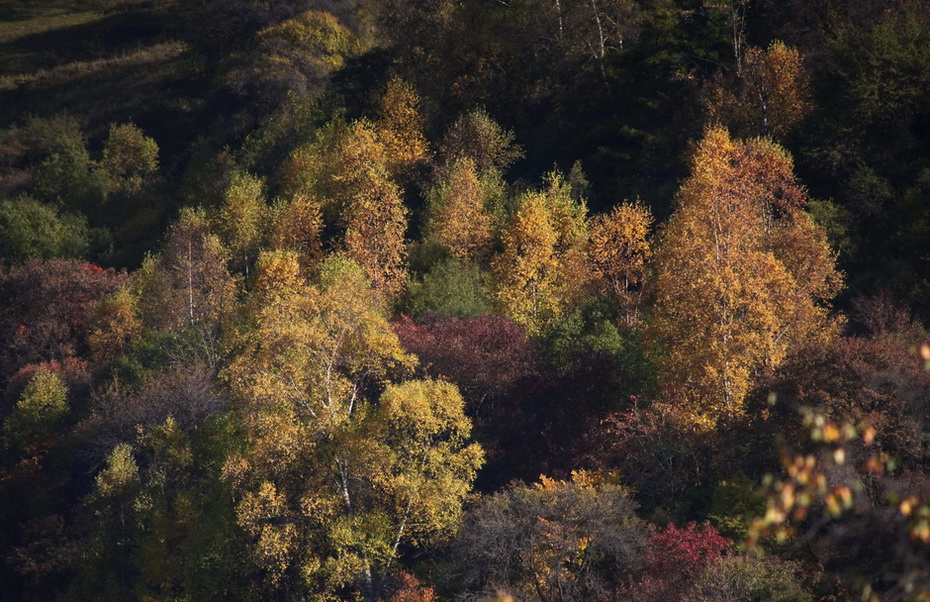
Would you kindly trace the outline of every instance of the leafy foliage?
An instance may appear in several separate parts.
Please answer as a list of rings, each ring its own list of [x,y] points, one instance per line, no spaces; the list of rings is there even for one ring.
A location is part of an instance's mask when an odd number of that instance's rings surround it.
[[[662,349],[660,364],[664,379],[687,420],[702,428],[713,426],[719,418],[740,415],[755,372],[766,366],[777,366],[791,347],[830,336],[832,331],[826,308],[820,303],[833,297],[841,281],[823,234],[803,212],[804,192],[793,173],[791,161],[783,149],[763,140],[733,141],[725,130],[715,129],[708,132],[693,156],[692,175],[679,192],[677,209],[663,235],[662,247],[657,255],[656,317],[651,326],[652,336]]]
[[[609,214],[598,216],[591,225],[591,242],[589,251],[594,271],[599,281],[599,288],[620,306],[626,326],[635,326],[639,321],[640,292],[645,284],[646,262],[651,257],[651,251],[647,238],[652,222],[652,216],[642,204],[622,204],[615,207]]]
[[[288,203],[274,208],[273,218],[274,225],[270,240],[270,247],[276,250],[290,250],[296,252],[303,272],[308,276],[315,270],[322,258],[321,230],[323,225],[321,210],[318,204],[308,197],[300,195]]]
[[[470,405],[479,406],[488,397],[498,397],[507,393],[534,372],[534,348],[519,327],[504,318],[491,316],[469,318],[453,318],[429,321],[418,325],[408,318],[404,318],[394,324],[394,328],[405,348],[419,357],[422,371],[435,378],[447,378],[456,384]]]
[[[229,74],[229,85],[240,95],[251,100],[265,112],[277,107],[291,93],[302,96],[317,92],[324,86],[329,75],[344,65],[346,60],[362,51],[362,41],[339,18],[329,12],[317,10],[306,11],[259,31],[256,36],[256,48],[245,65]]]
[[[380,103],[376,125],[381,143],[384,147],[387,162],[386,167],[391,174],[398,175],[408,172],[419,163],[427,159],[429,152],[428,143],[423,134],[422,118],[419,112],[419,96],[409,84],[399,79],[391,79],[388,84]]]
[[[810,79],[798,50],[787,46],[779,41],[775,41],[765,50],[753,47],[747,49],[743,57],[741,69],[731,81],[726,84],[721,76],[711,84],[706,101],[709,122],[723,124],[733,132],[742,135],[761,135],[784,139],[810,111]]]
[[[263,181],[246,173],[235,172],[232,176],[224,195],[223,203],[215,217],[215,228],[223,245],[235,258],[235,263],[248,273],[249,266],[254,260],[266,234],[268,208],[264,200]]]
[[[86,220],[81,214],[59,212],[55,207],[25,196],[21,196],[15,199],[0,201],[0,256],[12,263],[20,263],[30,258],[49,259],[54,257],[81,258],[87,254],[89,247],[89,234]]]
[[[154,139],[144,135],[138,127],[131,123],[111,126],[108,137],[104,145],[101,165],[111,181],[111,186],[124,194],[133,195],[141,190],[146,180],[158,171],[158,146]]]
[[[210,225],[203,212],[185,211],[171,228],[160,256],[149,256],[133,277],[133,289],[138,298],[135,302],[142,326],[182,334],[181,341],[186,341],[187,352],[213,365],[218,363],[220,324],[234,308],[238,282],[229,270],[230,253],[210,230]],[[128,314],[123,322],[132,327]]]
[[[567,308],[584,296],[589,274],[586,252],[588,229],[585,206],[572,198],[570,189],[558,173],[549,175],[547,188],[540,191],[528,193],[522,198],[513,219],[502,235],[502,252],[492,261],[497,280],[496,298],[503,313],[525,328],[530,335],[537,335],[551,328]]]
[[[5,418],[3,425],[4,434],[10,443],[23,447],[32,444],[40,443],[55,432],[60,423],[69,410],[67,399],[67,387],[55,373],[47,370],[41,370],[36,373],[26,386],[19,401],[10,415]]]
[[[238,522],[253,540],[252,563],[265,574],[269,586],[282,591],[338,591],[345,587],[373,588],[372,572],[390,567],[401,543],[440,536],[456,524],[462,501],[481,461],[481,448],[466,443],[471,427],[456,387],[442,382],[412,382],[387,386],[374,406],[376,390],[414,360],[402,350],[387,321],[379,299],[358,266],[345,259],[333,258],[323,263],[315,286],[301,279],[295,254],[279,251],[260,256],[250,328],[241,335],[238,354],[226,375],[239,399],[239,412],[251,443],[248,454],[231,458],[226,467],[227,478],[239,493]]]
[[[647,601],[665,599],[686,599],[693,589],[692,584],[702,581],[704,576],[712,566],[728,559],[722,555],[732,543],[727,539],[720,536],[712,526],[704,524],[699,531],[692,521],[685,527],[680,529],[671,524],[660,530],[653,531],[650,535],[644,551],[645,566],[639,575],[621,588],[618,594],[633,599]]]
[[[611,580],[636,567],[646,534],[645,525],[634,515],[634,506],[626,491],[618,485],[599,481],[583,473],[576,473],[571,481],[557,481],[543,477],[535,486],[515,485],[491,497],[469,514],[455,544],[455,576],[471,591],[489,594],[500,591],[536,600],[564,600],[591,599],[605,593]]]
[[[683,600],[697,602],[708,602],[734,599],[744,599],[765,600],[775,602],[802,601],[813,600],[812,596],[802,588],[797,575],[797,566],[780,560],[770,558],[762,559],[751,556],[725,557],[708,568]]]
[[[487,206],[489,196],[484,183],[480,181],[475,163],[468,158],[456,161],[449,170],[448,176],[433,190],[430,206],[430,213],[427,225],[428,239],[447,250],[452,256],[461,260],[480,259],[488,252],[491,240],[491,221]]]
[[[926,261],[930,237],[927,88],[930,11],[918,0],[543,0],[406,2],[399,0],[52,0],[18,2],[0,9],[0,283],[0,580],[9,599],[196,600],[509,600],[926,599],[930,480],[927,472],[928,308]]]
[[[0,374],[9,375],[25,365],[42,361],[61,360],[74,356],[86,356],[88,328],[95,303],[111,294],[125,278],[124,274],[76,260],[54,259],[46,261],[32,259],[19,266],[13,266],[0,272],[0,322],[5,343],[0,355]]]
[[[470,317],[491,314],[493,310],[490,295],[490,279],[488,274],[475,264],[459,261],[453,258],[438,261],[427,273],[418,278],[414,276],[408,281],[403,306],[407,312],[416,317],[431,315],[443,318],[456,316],[461,317]]]

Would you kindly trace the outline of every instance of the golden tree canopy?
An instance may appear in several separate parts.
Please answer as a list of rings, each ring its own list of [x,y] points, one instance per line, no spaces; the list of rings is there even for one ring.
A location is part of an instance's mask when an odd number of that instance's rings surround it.
[[[585,203],[572,198],[570,187],[558,173],[548,175],[545,187],[541,191],[526,193],[512,221],[502,234],[502,251],[492,262],[497,281],[497,301],[503,312],[533,335],[542,333],[552,326],[568,307],[584,298],[590,279],[590,268],[587,255],[588,229]]]
[[[446,249],[454,256],[464,260],[481,258],[488,250],[491,242],[491,220],[485,204],[486,189],[477,172],[474,161],[468,158],[456,160],[447,176],[434,188],[431,194],[427,227],[428,236],[433,242]]]
[[[639,202],[619,204],[609,213],[597,216],[592,222],[589,252],[593,270],[602,293],[607,295],[620,305],[622,316],[627,326],[632,326],[638,322],[639,300],[646,273],[646,262],[651,256],[651,250],[647,238],[653,219],[648,208]]]
[[[783,148],[765,139],[732,140],[725,129],[709,130],[698,146],[692,161],[691,175],[678,192],[675,211],[663,233],[656,259],[657,280],[654,318],[650,327],[651,338],[660,352],[657,357],[663,382],[685,418],[700,427],[711,427],[722,417],[740,415],[755,372],[765,366],[777,366],[790,348],[834,333],[826,302],[837,292],[841,279],[834,266],[835,258],[826,243],[825,235],[804,212],[805,193],[796,180],[791,159]]]
[[[743,68],[739,73],[729,77],[719,75],[711,81],[704,102],[709,121],[726,125],[737,133],[769,135],[779,139],[789,133],[811,110],[810,79],[798,50],[775,40],[767,49],[752,47],[747,49],[743,58]]]
[[[410,169],[417,164],[427,159],[429,155],[428,143],[422,132],[422,119],[419,113],[419,96],[411,86],[402,80],[395,78],[388,82],[387,88],[380,104],[376,126],[380,140],[386,151],[387,165],[389,172],[396,176]]]

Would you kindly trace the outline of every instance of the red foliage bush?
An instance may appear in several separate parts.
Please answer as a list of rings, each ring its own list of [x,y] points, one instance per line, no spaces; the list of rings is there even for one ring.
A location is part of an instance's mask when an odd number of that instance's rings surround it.
[[[405,349],[419,356],[425,376],[445,378],[458,385],[467,402],[474,408],[487,398],[504,395],[522,379],[534,372],[534,348],[521,328],[508,319],[497,316],[482,316],[471,318],[434,319],[418,324],[406,316],[394,323],[394,328]]]
[[[642,602],[665,602],[671,600],[681,600],[705,570],[719,560],[732,541],[720,535],[712,525],[705,523],[699,527],[693,521],[683,528],[670,524],[665,528],[652,532],[647,542],[643,556],[644,563],[640,574],[618,587],[612,598]]]
[[[124,273],[102,268],[82,261],[58,259],[46,260],[32,259],[23,264],[0,270],[0,338],[4,343],[0,348],[0,380],[4,380],[26,365],[83,356],[87,351],[87,329],[95,304],[114,292],[126,277]]]
[[[719,558],[732,542],[728,538],[724,537],[709,523],[705,523],[699,528],[693,521],[683,528],[679,528],[671,523],[661,530],[653,532],[649,539],[645,554],[646,562],[651,572],[663,574],[682,573],[686,576],[694,576]]]

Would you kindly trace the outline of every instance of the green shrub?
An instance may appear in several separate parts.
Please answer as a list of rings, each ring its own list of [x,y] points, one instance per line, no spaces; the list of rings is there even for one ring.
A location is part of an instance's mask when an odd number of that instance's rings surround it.
[[[30,258],[43,258],[62,257],[77,258],[85,256],[89,246],[89,233],[86,220],[83,215],[71,213],[61,213],[54,207],[40,202],[28,196],[22,196],[17,198],[0,201],[0,257],[14,263],[19,263]]]

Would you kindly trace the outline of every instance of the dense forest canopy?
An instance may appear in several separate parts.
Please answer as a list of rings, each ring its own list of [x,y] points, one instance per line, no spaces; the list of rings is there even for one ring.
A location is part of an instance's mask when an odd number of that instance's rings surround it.
[[[453,600],[930,600],[930,4],[918,0],[21,0],[0,5],[0,411],[0,576],[5,598],[25,600],[360,600],[386,602]]]

